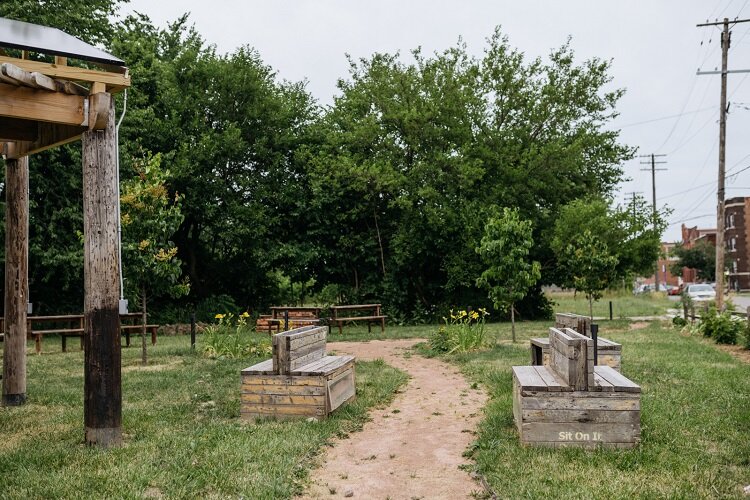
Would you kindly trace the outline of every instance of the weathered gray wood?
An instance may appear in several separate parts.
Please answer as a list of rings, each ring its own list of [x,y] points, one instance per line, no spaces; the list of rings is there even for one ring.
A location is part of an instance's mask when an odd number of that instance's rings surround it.
[[[512,369],[514,378],[519,384],[522,390],[543,391],[547,391],[548,387],[545,381],[537,372],[533,366],[514,366]]]
[[[616,391],[632,393],[641,393],[641,387],[617,371],[608,366],[597,366],[595,369],[595,374],[601,377],[614,386],[614,390]]]
[[[82,137],[84,241],[84,310],[85,320],[84,419],[86,444],[112,447],[121,443],[121,363],[119,305],[119,280],[117,222],[116,147],[114,117],[114,102],[110,99],[107,125],[103,131],[85,131]]]
[[[5,309],[4,326],[2,397],[3,405],[12,406],[24,404],[26,400],[26,350],[27,328],[28,278],[28,207],[29,203],[28,182],[29,178],[28,167],[28,156],[17,160],[6,160],[5,181],[6,204],[5,211],[5,288],[4,305]]]
[[[589,390],[601,391],[606,392],[613,392],[615,389],[613,385],[606,380],[601,377],[598,373],[594,373],[593,378],[593,384],[589,385]]]
[[[338,370],[345,365],[350,363],[353,364],[355,359],[353,356],[327,356],[319,361],[300,367],[293,374],[306,375],[321,375],[326,376]]]
[[[594,442],[627,443],[640,441],[640,425],[628,423],[604,423],[556,422],[552,423],[540,422],[522,424],[522,434],[524,442],[532,442],[536,441],[549,442]]]
[[[241,372],[242,375],[258,375],[265,374],[270,375],[275,373],[273,367],[273,359],[268,359],[244,369]]]
[[[583,423],[587,422],[606,423],[623,423],[638,424],[640,421],[640,410],[623,411],[615,410],[595,410],[571,409],[567,410],[531,409],[522,409],[521,414],[522,422],[579,422]]]
[[[355,382],[353,364],[349,369],[328,381],[327,402],[327,409],[329,412],[333,411],[343,404],[352,400],[355,396]]]
[[[558,391],[569,390],[571,389],[555,376],[554,372],[543,366],[536,366],[532,368],[534,368],[537,373],[544,381],[547,386],[547,390],[552,391]]]
[[[554,410],[558,409],[583,410],[640,410],[640,399],[639,395],[631,393],[603,392],[562,392],[558,393],[526,391],[521,393],[524,409],[535,409]]]

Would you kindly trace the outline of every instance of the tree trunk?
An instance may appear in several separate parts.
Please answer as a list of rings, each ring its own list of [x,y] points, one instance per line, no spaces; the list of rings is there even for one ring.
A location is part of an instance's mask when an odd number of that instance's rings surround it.
[[[514,305],[512,302],[511,307],[511,312],[512,332],[512,342],[515,343],[516,341],[515,322]]]
[[[104,131],[84,131],[82,138],[84,242],[84,313],[85,317],[84,392],[84,412],[85,440],[88,445],[115,446],[121,444],[121,412],[122,408],[121,385],[121,354],[119,304],[119,275],[117,226],[116,145],[114,121],[114,101],[110,100],[108,122]]]
[[[373,209],[374,215],[374,219],[377,236],[379,246],[381,262],[383,276],[386,277],[386,269],[384,259],[384,253],[381,236],[378,221],[377,214],[375,206]]]
[[[142,321],[141,330],[142,352],[142,364],[143,366],[147,365],[147,347],[146,336],[147,314],[147,302],[146,289],[145,284],[142,288]]]
[[[587,298],[589,298],[590,319],[592,323],[593,321],[593,298],[591,295]]]
[[[15,160],[6,160],[6,184],[5,189],[6,199],[5,222],[5,292],[4,301],[5,312],[4,323],[3,374],[2,383],[2,403],[6,406],[15,406],[24,404],[26,400],[26,350],[27,328],[28,278],[28,207],[29,203],[28,182],[28,156]]]

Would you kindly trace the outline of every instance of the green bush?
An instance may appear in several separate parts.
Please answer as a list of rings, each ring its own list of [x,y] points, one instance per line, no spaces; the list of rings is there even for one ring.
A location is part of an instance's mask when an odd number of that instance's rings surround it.
[[[742,334],[745,329],[744,321],[736,321],[729,311],[719,313],[715,307],[710,307],[701,317],[701,329],[704,336],[712,338],[719,344],[728,344],[733,345],[737,343],[738,337]]]
[[[458,352],[463,353],[478,350],[489,345],[491,341],[485,330],[485,319],[488,314],[484,308],[477,311],[460,310],[456,313],[451,309],[449,318],[444,317],[445,324],[431,334],[429,340],[431,349],[437,352],[446,353]]]
[[[673,317],[672,322],[673,326],[680,328],[684,327],[687,323],[687,319],[686,321],[683,317],[681,317],[677,316]]]

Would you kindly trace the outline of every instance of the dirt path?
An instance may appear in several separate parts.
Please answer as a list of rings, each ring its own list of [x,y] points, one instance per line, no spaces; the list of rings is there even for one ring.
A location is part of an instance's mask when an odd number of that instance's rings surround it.
[[[352,354],[363,360],[383,358],[385,362],[408,373],[412,378],[388,408],[373,411],[372,420],[365,425],[362,431],[351,435],[348,439],[340,440],[328,451],[323,465],[312,472],[312,482],[303,498],[337,498],[348,497],[374,499],[463,499],[482,488],[459,466],[468,462],[462,454],[474,438],[473,434],[487,398],[481,389],[473,389],[457,369],[444,362],[405,353],[421,339],[329,343],[329,349],[339,354]]]

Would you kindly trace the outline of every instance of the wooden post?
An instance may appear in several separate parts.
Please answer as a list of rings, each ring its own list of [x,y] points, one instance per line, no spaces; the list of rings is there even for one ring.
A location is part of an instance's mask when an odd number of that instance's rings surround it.
[[[190,329],[191,345],[191,349],[195,351],[196,335],[196,319],[194,307],[190,315]]]
[[[8,406],[15,406],[24,404],[26,400],[26,350],[27,328],[28,278],[28,206],[29,202],[28,183],[28,157],[23,157],[17,160],[6,160],[6,170],[5,251],[6,259],[5,263],[4,336],[2,394],[2,404]]]
[[[120,338],[118,244],[117,228],[116,143],[114,117],[114,103],[109,94],[98,94],[109,97],[109,114],[104,130],[83,132],[82,140],[84,225],[84,305],[85,327],[84,407],[85,440],[88,445],[115,446],[121,444],[121,343]]]

